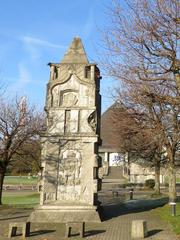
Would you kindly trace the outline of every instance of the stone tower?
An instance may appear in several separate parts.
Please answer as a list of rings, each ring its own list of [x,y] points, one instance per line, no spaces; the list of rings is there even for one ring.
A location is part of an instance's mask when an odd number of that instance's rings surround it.
[[[89,63],[82,43],[80,38],[74,38],[68,50],[60,63],[49,63],[50,69],[50,79],[47,88],[47,93],[45,109],[47,115],[46,122],[46,130],[41,137],[42,149],[42,181],[40,201],[40,205],[30,216],[30,221],[43,222],[51,222],[84,221],[100,221],[97,209],[98,202],[97,199],[97,193],[100,188],[101,183],[98,177],[98,170],[100,163],[98,156],[99,135],[100,125],[100,116],[101,98],[99,93],[100,79],[100,72],[95,63]]]

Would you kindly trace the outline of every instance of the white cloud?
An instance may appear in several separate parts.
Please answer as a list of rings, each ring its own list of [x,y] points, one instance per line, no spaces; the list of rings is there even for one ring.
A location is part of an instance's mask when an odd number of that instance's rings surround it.
[[[84,34],[86,38],[88,38],[93,30],[94,26],[94,18],[93,9],[90,9],[88,14],[87,17],[84,27]]]
[[[65,49],[66,47],[67,46],[55,44],[45,40],[29,36],[22,36],[17,38],[22,41],[26,50],[27,50],[29,54],[32,61],[35,61],[40,59],[42,54],[42,48],[48,48],[61,49]]]
[[[13,91],[13,94],[21,94],[21,95],[25,93],[27,84],[29,84],[32,80],[31,74],[29,73],[28,69],[23,62],[20,62],[18,65],[18,77],[16,78],[7,79],[11,82],[13,82],[12,84],[8,86],[8,90],[9,88],[12,94]]]
[[[24,64],[23,63],[19,63],[18,65],[19,73],[19,83],[24,84],[26,84],[30,82],[31,80],[31,76],[28,70]]]
[[[55,44],[48,41],[37,38],[32,37],[28,36],[22,36],[21,39],[24,43],[32,45],[37,45],[43,47],[57,48],[61,48],[62,49],[66,48],[66,46],[62,45]]]

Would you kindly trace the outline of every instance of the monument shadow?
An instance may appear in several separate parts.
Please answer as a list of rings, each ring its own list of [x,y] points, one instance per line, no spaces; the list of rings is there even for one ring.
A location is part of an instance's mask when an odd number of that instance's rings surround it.
[[[163,197],[165,198],[157,199],[135,200],[131,200],[124,202],[113,202],[103,203],[101,207],[100,208],[100,213],[101,219],[102,221],[106,221],[115,217],[116,217],[132,213],[138,213],[147,211],[151,210],[155,208],[161,207],[168,203],[168,197]]]

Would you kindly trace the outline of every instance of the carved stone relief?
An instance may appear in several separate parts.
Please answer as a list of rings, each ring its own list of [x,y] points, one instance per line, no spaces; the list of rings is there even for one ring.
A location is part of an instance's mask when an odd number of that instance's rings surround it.
[[[56,194],[53,192],[49,192],[45,193],[44,199],[45,197],[44,201],[54,201],[55,199]]]
[[[51,106],[54,107],[58,107],[60,104],[60,98],[59,89],[59,85],[55,86],[52,90],[52,97]]]
[[[48,114],[47,125],[48,129],[52,134],[59,133],[63,134],[64,132],[64,126],[65,112],[64,110],[60,110],[56,112],[52,111],[50,111],[49,116]]]
[[[82,163],[81,154],[79,151],[70,149],[66,149],[61,155],[59,165],[58,189],[59,193],[59,198],[65,200],[69,199],[70,196],[72,200],[76,200],[80,198],[80,191]]]
[[[61,100],[60,105],[63,106],[69,107],[74,106],[76,106],[78,103],[78,97],[77,92],[69,91],[63,92],[62,90],[61,96]]]
[[[53,116],[51,116],[50,118],[49,116],[47,123],[47,127],[52,127],[53,125]]]
[[[88,123],[92,129],[94,133],[95,131],[96,133],[97,123],[97,115],[96,111],[94,111],[89,115],[88,119]]]
[[[60,92],[60,85],[56,85],[52,90],[51,102],[51,106],[54,107],[61,107],[59,106],[66,107],[72,107],[77,105],[79,100],[78,97],[78,93],[76,89],[75,91],[70,89],[62,90]]]

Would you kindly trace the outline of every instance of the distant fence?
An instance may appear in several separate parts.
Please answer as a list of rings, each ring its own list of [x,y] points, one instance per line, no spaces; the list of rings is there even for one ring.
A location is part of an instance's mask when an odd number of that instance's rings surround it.
[[[4,191],[9,190],[38,190],[38,186],[36,185],[11,185],[7,184],[9,185],[3,185],[3,190],[6,190]]]

